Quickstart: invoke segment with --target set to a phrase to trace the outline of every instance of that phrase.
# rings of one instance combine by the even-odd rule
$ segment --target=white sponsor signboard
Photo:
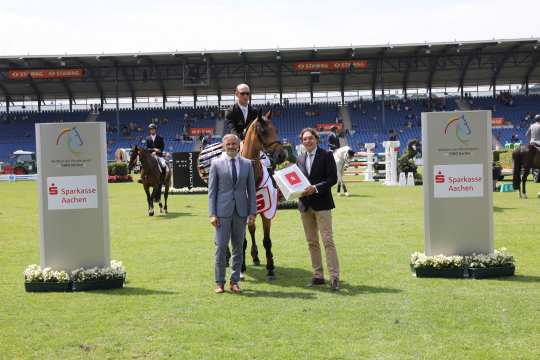
[[[452,112],[442,112],[422,113],[422,143],[424,171],[423,175],[424,209],[424,234],[426,255],[469,255],[473,253],[493,253],[493,215],[492,192],[492,146],[491,113],[487,111],[454,111]]]
[[[97,177],[94,175],[86,176],[73,176],[51,177],[47,177],[47,188],[48,210],[54,210],[87,209],[94,208],[98,208],[98,200]]]
[[[434,175],[434,198],[454,198],[481,197],[484,195],[484,187],[483,168],[482,164],[461,164],[459,165],[435,165],[433,173]]]
[[[87,268],[108,266],[110,262],[109,247],[108,189],[107,178],[107,160],[105,123],[91,122],[79,123],[36,123],[36,142],[38,169],[38,199],[40,214],[40,244],[41,266],[61,270],[71,271],[81,267]]]

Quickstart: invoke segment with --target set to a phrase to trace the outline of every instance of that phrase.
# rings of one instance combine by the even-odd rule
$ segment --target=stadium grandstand
[[[494,144],[499,147],[517,136],[523,142],[526,129],[540,108],[540,59],[540,39],[526,39],[347,47],[227,51],[44,56],[18,56],[0,57],[0,161],[6,161],[15,150],[35,151],[34,124],[42,122],[106,121],[107,125],[109,158],[113,158],[115,149],[142,142],[146,133],[146,126],[152,122],[159,124],[159,131],[167,140],[167,152],[199,150],[203,134],[211,133],[216,141],[227,132],[223,118],[223,110],[234,102],[233,92],[236,84],[245,82],[250,85],[253,105],[273,110],[273,118],[284,141],[297,144],[299,131],[306,126],[316,126],[325,130],[336,124],[341,130],[341,142],[359,151],[366,142],[380,143],[393,135],[404,144],[411,138],[420,138],[420,113],[426,111],[444,111],[478,109],[492,109]]]

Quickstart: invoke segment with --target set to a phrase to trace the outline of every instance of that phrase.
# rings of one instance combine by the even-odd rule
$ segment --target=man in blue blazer
[[[256,209],[256,194],[254,172],[251,161],[238,155],[240,140],[235,134],[227,134],[223,140],[224,152],[222,156],[212,161],[209,174],[208,187],[208,202],[210,222],[215,228],[215,242],[216,246],[215,257],[215,269],[216,293],[223,293],[224,289],[226,266],[226,255],[229,239],[232,245],[232,272],[230,280],[230,288],[233,293],[241,293],[239,285],[241,268],[243,257],[243,245],[245,234],[246,221],[251,224],[255,221]]]

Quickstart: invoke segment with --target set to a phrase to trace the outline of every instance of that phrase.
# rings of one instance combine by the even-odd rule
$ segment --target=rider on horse
[[[540,150],[540,114],[539,114],[535,116],[535,123],[532,124],[527,131],[526,134],[530,144],[535,146],[536,147]]]
[[[257,111],[251,107],[249,102],[250,96],[250,87],[246,84],[240,84],[236,86],[235,95],[237,102],[226,111],[225,117],[231,133],[237,135],[242,140],[244,140],[246,130],[249,126],[257,117]]]
[[[340,148],[340,144],[339,140],[337,136],[337,128],[338,127],[334,126],[330,129],[332,131],[331,132],[328,137],[328,143],[329,151],[333,152],[339,148]]]
[[[152,155],[157,159],[160,167],[161,174],[160,181],[163,185],[166,174],[167,167],[165,159],[162,157],[165,146],[164,138],[157,134],[157,126],[152,122],[148,127],[149,132],[149,136],[147,136],[146,141],[146,145],[147,149],[152,151]]]

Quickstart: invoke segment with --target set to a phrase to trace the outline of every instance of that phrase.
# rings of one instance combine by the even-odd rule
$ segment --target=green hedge
[[[128,174],[128,164],[127,164],[123,162],[116,162],[108,165],[108,175],[111,176],[127,176]]]
[[[493,160],[499,162],[502,167],[508,169],[512,168],[512,151],[507,151],[505,152],[501,152],[498,154],[499,156],[498,160]]]

